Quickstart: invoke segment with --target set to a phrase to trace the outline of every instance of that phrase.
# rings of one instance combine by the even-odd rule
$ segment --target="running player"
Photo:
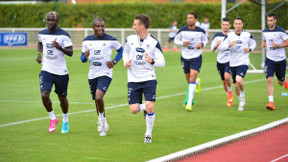
[[[244,82],[243,80],[246,74],[250,62],[249,57],[250,52],[254,50],[256,46],[256,42],[251,34],[243,30],[244,22],[242,18],[238,17],[234,19],[234,23],[233,25],[235,29],[235,31],[233,32],[229,32],[220,46],[220,49],[225,50],[229,50],[230,48],[230,67],[232,75],[233,82],[235,86],[235,90],[237,95],[240,102],[239,104],[238,111],[243,111],[246,103],[244,89]]]
[[[95,100],[96,109],[98,116],[98,131],[100,132],[100,136],[106,136],[108,129],[109,131],[109,126],[106,119],[105,114],[104,102],[103,98],[112,80],[112,69],[121,58],[123,53],[123,49],[121,45],[117,40],[117,39],[105,33],[104,34],[105,26],[103,18],[96,18],[93,22],[92,28],[95,34],[85,37],[82,44],[82,49],[81,60],[84,64],[89,59],[89,71],[88,78],[92,99]],[[113,48],[116,49],[118,53],[112,61],[111,57]]]
[[[221,24],[222,32],[216,33],[213,38],[211,45],[211,49],[213,52],[217,50],[218,51],[217,60],[217,69],[221,78],[223,85],[225,91],[227,95],[227,106],[231,107],[234,99],[233,98],[232,87],[231,78],[230,80],[231,74],[231,73],[229,65],[230,56],[229,55],[230,51],[228,50],[221,50],[219,47],[223,40],[227,35],[229,31],[231,25],[230,24],[230,20],[227,18],[223,18]]]
[[[140,111],[144,111],[144,118],[146,118],[146,123],[147,129],[144,138],[144,143],[152,143],[152,131],[155,119],[154,104],[156,100],[156,84],[157,84],[155,72],[155,67],[165,67],[165,62],[164,58],[160,44],[148,31],[150,23],[150,19],[147,15],[141,14],[136,16],[133,23],[133,28],[136,35],[131,35],[127,37],[127,41],[124,48],[123,57],[124,65],[128,72],[128,97],[129,105],[131,113],[135,114]],[[145,103],[142,105],[142,94],[144,94],[145,99]]]
[[[187,104],[186,106],[186,110],[191,111],[192,109],[192,103],[194,96],[195,91],[200,93],[200,79],[196,80],[197,76],[200,71],[200,70],[202,63],[202,57],[201,53],[202,49],[207,43],[207,37],[205,31],[201,28],[196,26],[195,24],[197,20],[197,14],[193,12],[192,12],[188,14],[187,15],[187,25],[179,29],[179,30],[174,40],[175,43],[182,46],[181,62],[188,85],[188,87],[185,102],[184,100],[184,105]],[[196,90],[196,86],[197,84],[197,88]]]
[[[205,22],[201,23],[200,27],[205,30],[208,41],[209,39],[209,33],[210,25],[208,17],[204,17],[204,21]]]
[[[269,104],[265,105],[267,109],[273,110],[275,109],[274,104],[274,98],[273,94],[274,92],[273,85],[273,81],[274,73],[275,73],[278,80],[279,85],[284,85],[284,86],[288,91],[288,82],[286,76],[285,78],[286,68],[286,60],[285,49],[288,45],[288,37],[284,29],[276,25],[277,20],[275,15],[270,13],[267,17],[267,22],[268,26],[267,28],[263,30],[263,41],[261,45],[262,49],[266,47],[267,55],[266,53],[265,68],[265,72],[267,80],[267,84],[268,96]]]
[[[167,43],[166,41],[166,44],[164,48],[163,47],[164,52],[167,52],[168,50],[168,46],[171,42],[172,40],[174,44],[174,39],[176,35],[178,30],[177,27],[177,22],[175,19],[172,23],[172,24],[169,28],[169,36],[168,34],[169,38]],[[175,44],[174,45],[174,46],[172,50],[175,52],[178,52],[178,50]]]
[[[49,132],[55,132],[56,124],[58,123],[58,119],[55,114],[52,107],[52,102],[50,99],[50,93],[54,83],[55,87],[55,92],[58,96],[62,110],[63,114],[62,133],[69,133],[68,118],[68,109],[67,90],[69,78],[65,59],[65,55],[72,56],[73,54],[73,49],[72,42],[68,33],[62,29],[58,27],[59,17],[58,12],[52,11],[47,13],[46,18],[48,29],[45,29],[39,32],[38,37],[38,44],[37,46],[38,56],[35,60],[40,64],[42,61],[42,67],[41,71],[39,75],[40,82],[40,86],[42,102],[48,113],[50,117],[50,121]],[[41,55],[43,51],[43,61]]]

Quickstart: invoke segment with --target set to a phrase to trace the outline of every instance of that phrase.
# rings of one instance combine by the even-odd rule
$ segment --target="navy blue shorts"
[[[238,75],[242,77],[244,79],[245,76],[247,72],[248,68],[248,66],[246,65],[239,65],[241,66],[234,67],[230,67],[233,81],[233,83],[236,83],[236,75]]]
[[[50,73],[46,71],[41,71],[39,75],[40,89],[41,93],[44,91],[51,91],[54,83],[55,85],[55,90],[54,92],[60,96],[67,96],[67,91],[69,79],[69,75],[68,74],[64,75],[58,75]]]
[[[274,77],[274,71],[276,74],[276,76],[279,81],[283,81],[285,80],[286,66],[286,59],[285,59],[282,61],[276,62],[271,60],[267,58],[266,58],[265,62],[265,66],[264,71],[265,69],[266,78],[270,77]]]
[[[135,104],[137,103],[142,104],[142,100],[143,96],[144,93],[145,101],[156,101],[156,89],[157,81],[155,80],[148,80],[150,81],[140,82],[128,82],[128,100],[129,104]]]
[[[217,69],[221,78],[221,80],[225,80],[225,76],[224,75],[226,71],[228,73],[231,74],[229,63],[230,62],[224,63],[223,64],[218,62],[217,63]]]
[[[181,57],[181,63],[183,70],[185,74],[190,73],[190,69],[196,70],[196,71],[200,72],[200,70],[202,63],[202,55],[198,56],[200,57],[189,59],[183,59],[185,58]]]
[[[107,76],[99,76],[101,77],[97,77],[93,79],[88,79],[89,83],[90,90],[92,97],[93,100],[95,100],[96,90],[98,89],[100,90],[105,94],[112,80],[113,79]]]

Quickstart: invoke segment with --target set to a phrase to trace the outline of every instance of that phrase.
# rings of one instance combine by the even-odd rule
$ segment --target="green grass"
[[[251,129],[287,117],[288,111],[287,97],[279,95],[286,90],[277,84],[276,79],[274,85],[276,111],[269,111],[264,108],[268,101],[265,74],[247,74],[245,78],[245,92],[247,103],[243,112],[238,112],[238,99],[234,93],[235,102],[231,108],[226,107],[226,94],[221,86],[221,82],[216,69],[216,54],[204,53],[200,76],[202,80],[202,92],[195,95],[196,105],[192,112],[186,112],[182,106],[187,86],[180,64],[180,53],[165,53],[166,67],[157,69],[157,78],[158,82],[157,93],[158,100],[155,104],[156,119],[153,134],[153,144],[143,144],[143,138],[146,128],[142,113],[135,115],[131,114],[128,106],[119,106],[115,108],[106,110],[106,114],[110,129],[106,137],[99,137],[97,130],[97,116],[95,111],[75,114],[69,116],[70,133],[66,134],[60,134],[61,121],[54,133],[48,133],[49,119],[45,119],[11,126],[0,127],[0,161],[133,161],[145,161],[201,144],[246,130]],[[48,116],[41,102],[38,77],[41,67],[36,61],[36,49],[0,49],[0,125],[25,120]],[[75,50],[73,57],[66,57],[70,79],[68,90],[68,98],[70,102],[69,113],[95,109],[89,91],[88,80],[88,64],[80,63],[80,50]],[[127,104],[127,72],[121,60],[114,69],[113,79],[105,98],[106,107],[122,104]],[[62,119],[59,103],[56,94],[52,91],[51,96],[55,113]],[[175,94],[173,97],[161,97]],[[206,88],[219,87],[211,90]]]

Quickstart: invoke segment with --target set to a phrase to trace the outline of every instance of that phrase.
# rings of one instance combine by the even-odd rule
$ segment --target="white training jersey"
[[[205,30],[207,37],[209,34],[210,23],[209,22],[207,23],[201,23],[200,27]]]
[[[221,63],[222,64],[226,63],[230,61],[230,49],[222,50],[219,48],[221,44],[217,47],[218,54],[217,57],[217,62]],[[216,46],[218,42],[218,41],[222,41],[220,42],[223,43],[223,41],[226,36],[226,35],[223,34],[223,32],[220,32],[215,34],[211,43],[211,51],[213,51],[214,46]]]
[[[170,26],[171,32],[170,31],[168,36],[170,37],[168,38],[174,38],[176,36],[177,32],[178,31],[177,26],[174,26],[172,25]]]
[[[204,30],[201,28],[196,26],[196,28],[192,30],[187,26],[183,26],[185,27],[180,28],[174,40],[175,44],[180,45],[182,45],[182,57],[185,59],[189,59],[198,57],[201,55],[202,49],[198,49],[194,47],[197,45],[203,43],[203,47],[207,44],[208,40]],[[184,43],[186,41],[190,41],[189,46],[184,46],[183,45],[183,41]]]
[[[239,34],[239,35],[234,32],[229,32],[226,37],[225,37],[223,42],[220,46],[220,49],[223,50],[228,50],[229,48],[229,46],[232,41],[236,41],[236,44],[231,47],[230,50],[230,66],[233,67],[239,66],[241,65],[245,65],[249,66],[250,62],[249,57],[249,53],[251,52],[246,53],[244,52],[244,48],[250,48],[252,52],[254,50],[256,46],[256,42],[251,34],[247,32],[243,31]]]
[[[41,71],[46,71],[50,73],[60,75],[64,75],[68,74],[65,57],[65,54],[61,51],[54,47],[53,46],[52,41],[56,40],[62,48],[72,46],[72,42],[70,38],[70,36],[67,32],[60,28],[59,28],[53,33],[49,33],[49,29],[45,29],[39,32],[38,36],[38,40],[43,46],[43,52],[42,67]]]
[[[132,60],[131,65],[128,69],[128,82],[141,82],[145,81],[154,80],[156,79],[155,71],[155,67],[164,67],[165,65],[165,61],[160,44],[152,35],[148,34],[148,36],[143,40],[141,40],[139,36],[135,34],[136,35],[131,35],[127,37],[127,41],[124,48],[123,55],[124,66],[127,61]],[[152,65],[152,64],[145,61],[145,53],[146,53],[153,59],[155,63]]]
[[[89,50],[89,55],[87,59],[89,60],[89,68],[88,79],[93,79],[100,76],[107,76],[111,78],[112,78],[112,67],[110,70],[105,62],[113,60],[111,59],[112,51],[113,49],[117,50],[121,48],[121,45],[116,38],[105,33],[104,34],[101,38],[97,38],[93,35],[88,36],[83,40],[82,45],[82,53],[84,53]]]
[[[265,28],[263,31],[263,40],[267,41],[266,42],[266,51],[267,49],[266,57],[271,60],[276,61],[281,61],[285,59],[286,59],[285,50],[285,48],[275,48],[272,46],[272,42],[274,42],[278,45],[283,43],[284,41],[288,39],[288,37],[284,29],[278,26],[276,26],[273,30],[269,30],[269,28]]]

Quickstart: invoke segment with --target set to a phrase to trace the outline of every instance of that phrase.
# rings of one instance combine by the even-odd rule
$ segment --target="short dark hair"
[[[191,12],[187,14],[195,15],[194,16],[194,18],[197,19],[198,17],[196,13],[195,12]]]
[[[229,22],[230,24],[230,19],[226,17],[222,19],[222,22],[226,21],[224,22]]]
[[[149,17],[147,15],[143,14],[140,14],[136,16],[135,19],[135,20],[139,20],[140,24],[143,24],[147,30],[149,28],[151,21]]]
[[[96,22],[103,22],[104,24],[104,20],[101,18],[95,18],[93,21],[92,27]]]
[[[244,21],[241,17],[237,17],[233,20],[241,20],[242,22],[243,24],[244,22]]]
[[[275,14],[273,13],[271,13],[266,16],[268,17],[274,17],[272,18],[277,19]]]

